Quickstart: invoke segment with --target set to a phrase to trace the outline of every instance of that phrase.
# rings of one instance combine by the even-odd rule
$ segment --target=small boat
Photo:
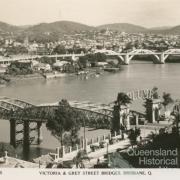
[[[104,71],[111,72],[116,72],[120,70],[120,68],[104,68]]]
[[[52,73],[46,73],[42,75],[47,79],[55,78],[62,77],[68,76],[67,75],[67,73],[63,73],[56,72]]]
[[[79,75],[89,74],[88,73],[88,71],[80,71],[76,74]]]

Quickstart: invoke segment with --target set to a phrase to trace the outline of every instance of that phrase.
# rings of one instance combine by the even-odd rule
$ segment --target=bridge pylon
[[[164,64],[165,62],[166,57],[167,58],[165,54],[162,52],[159,56],[159,64]]]
[[[30,135],[29,137],[30,129],[29,124],[30,124],[28,120],[24,120],[24,126],[23,141],[23,151],[25,152],[29,151],[30,143]]]
[[[14,119],[10,119],[10,143],[15,149],[16,147],[16,120]]]
[[[130,58],[128,52],[124,57],[124,63],[125,65],[129,65],[130,61]]]
[[[37,144],[40,145],[40,143],[41,143],[43,139],[42,130],[42,122],[37,122],[37,137],[38,135],[37,140]]]
[[[36,131],[37,136],[37,140],[35,144],[40,145],[43,139],[42,132],[42,122],[30,122],[29,120],[17,120],[14,118],[13,118],[9,120],[10,124],[10,143],[15,149],[20,143],[21,145],[22,143],[24,152],[27,152],[29,150],[30,144],[34,141],[35,137],[31,137],[30,134],[31,132]],[[30,128],[30,125],[33,123],[33,124],[35,123],[37,124],[36,127]],[[22,139],[18,139],[17,137],[20,133],[21,135]],[[18,125],[21,125],[21,129],[19,131]]]

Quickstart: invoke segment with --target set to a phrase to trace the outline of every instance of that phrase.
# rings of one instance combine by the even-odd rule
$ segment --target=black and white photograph
[[[3,169],[26,168],[42,170],[73,169],[74,174],[96,172],[92,169],[100,169],[99,173],[104,176],[111,174],[140,175],[150,173],[143,170],[148,169],[180,169],[180,9],[180,1],[176,0],[0,0],[0,179],[3,174]],[[112,171],[127,169],[130,171]]]

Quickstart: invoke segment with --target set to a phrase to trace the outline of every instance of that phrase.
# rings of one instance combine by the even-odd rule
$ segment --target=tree
[[[54,53],[57,54],[55,53],[60,54],[66,54],[66,50],[64,46],[62,45],[58,45],[58,47],[57,45],[53,51],[53,53]]]
[[[13,47],[8,47],[6,48],[6,52],[8,55],[21,54],[27,54],[28,52],[27,48],[23,46],[11,46]]]
[[[159,98],[158,89],[157,87],[153,87],[152,92],[152,98],[154,99],[158,99]]]
[[[118,105],[120,106],[121,105],[125,105],[126,107],[126,105],[131,103],[132,99],[125,93],[121,92],[122,93],[118,93],[117,100]]]
[[[66,132],[73,134],[72,138],[74,138],[74,136],[78,137],[77,134],[80,129],[81,125],[79,116],[79,112],[72,108],[67,101],[68,100],[61,100],[57,109],[55,109],[55,110],[52,116],[51,115],[46,125],[47,129],[50,130],[53,136],[58,139],[61,144],[61,147],[64,143],[63,142],[63,137]]]
[[[173,121],[174,119],[173,124],[176,126],[172,129],[173,131],[174,132],[179,136],[179,129],[180,115],[180,102],[179,102],[174,106],[173,110],[174,111],[170,114],[174,116],[174,117]]]
[[[116,132],[120,130],[121,128],[122,133],[122,137],[124,137],[124,133],[123,135],[125,128],[123,124],[120,124],[120,117],[119,110],[122,105],[123,105],[127,106],[126,105],[131,103],[132,99],[125,93],[121,92],[122,93],[118,93],[117,100],[116,99],[113,111],[112,128],[112,132],[116,131]],[[124,116],[124,120],[126,117],[127,116]]]
[[[98,62],[105,62],[107,57],[106,56],[104,53],[96,53],[95,52],[94,57]]]
[[[16,151],[13,146],[7,143],[1,142],[0,143],[0,157],[3,157],[5,155],[5,151],[9,152],[8,153],[8,156],[15,157],[16,155]]]
[[[33,72],[31,65],[32,67],[32,63],[30,62],[15,62],[17,61],[13,62],[8,66],[7,73],[13,75],[23,75],[32,74]]]
[[[115,103],[113,110],[112,126],[111,129],[112,127],[112,132],[116,131],[117,133],[120,129],[120,119],[119,106],[116,104]]]
[[[141,132],[140,129],[135,128],[135,130],[131,129],[130,128],[128,139],[129,137],[130,142],[132,146],[132,147],[137,144],[137,137],[140,136]]]
[[[172,102],[173,104],[173,99],[171,98],[171,94],[169,93],[165,93],[164,91],[163,96],[163,100],[162,105],[164,106],[165,112],[166,110],[167,105],[171,104]]]
[[[133,44],[134,43],[130,42],[128,44],[127,42],[125,49],[128,50],[133,48]]]
[[[56,59],[54,58],[50,58],[45,56],[43,57],[42,57],[38,60],[42,63],[53,65],[56,61]]]
[[[96,53],[94,54],[87,54],[83,57],[81,57],[79,58],[79,62],[81,62],[82,66],[86,67],[87,63],[87,60],[91,65],[93,67],[97,66],[97,62],[105,62],[107,58],[105,54],[103,53]]]
[[[79,136],[78,131],[79,131],[81,126],[84,126],[84,131],[85,129],[85,127],[87,123],[87,117],[80,111],[76,111],[78,110],[74,111],[74,116],[73,114],[75,121],[74,119],[74,124],[69,131],[65,133],[63,139],[64,137],[64,144],[74,147],[77,143],[78,145],[80,141],[78,134]]]
[[[86,56],[83,56],[79,57],[78,63],[79,63],[81,68],[86,68],[88,63],[88,58],[87,60]]]

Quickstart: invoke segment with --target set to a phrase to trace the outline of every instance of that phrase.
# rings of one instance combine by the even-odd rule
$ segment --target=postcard
[[[0,178],[4,179],[21,178],[78,178],[111,178],[115,179],[124,178],[153,178],[157,176],[164,178],[179,176],[180,160],[180,55],[180,13],[178,0],[59,0],[0,0],[1,4],[0,9]]]

